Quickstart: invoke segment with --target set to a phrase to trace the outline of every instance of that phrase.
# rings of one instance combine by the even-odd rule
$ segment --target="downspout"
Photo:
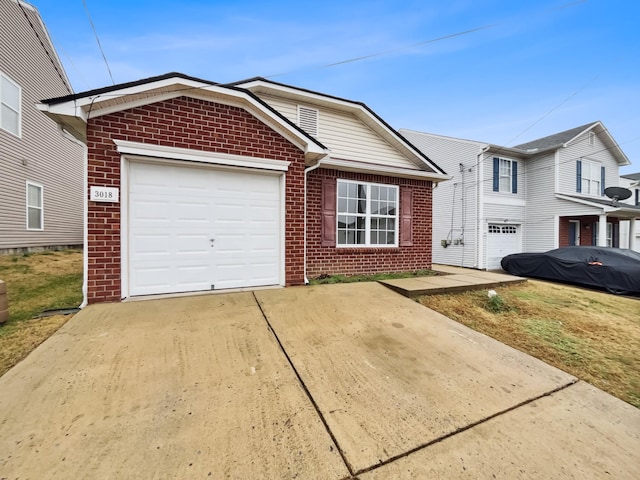
[[[82,148],[83,156],[83,278],[82,289],[83,299],[79,307],[81,309],[87,306],[88,302],[87,298],[88,278],[88,202],[87,198],[88,184],[88,149],[87,145],[76,138],[63,128],[62,124],[58,124],[59,131],[61,132],[61,135],[74,143],[78,144]]]
[[[309,167],[304,170],[304,213],[303,211],[304,219],[304,232],[303,236],[304,240],[303,251],[303,263],[304,281],[305,285],[309,285],[309,281],[307,275],[307,174],[312,171],[320,167],[322,162],[321,158],[315,165]]]
[[[476,170],[476,225],[475,258],[475,268],[480,269],[483,263],[481,257],[484,245],[482,241],[483,234],[482,227],[483,229],[482,217],[484,213],[483,203],[484,197],[483,193],[484,183],[483,174],[484,170],[483,166],[484,160],[483,156],[490,148],[489,144],[488,146],[483,147],[477,155]]]

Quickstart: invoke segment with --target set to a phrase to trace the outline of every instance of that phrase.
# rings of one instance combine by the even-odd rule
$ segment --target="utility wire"
[[[107,69],[113,85],[115,85],[115,83],[110,67],[103,49],[97,32],[93,22],[87,5],[86,0],[82,0],[87,16],[95,37],[100,51],[105,64]]]

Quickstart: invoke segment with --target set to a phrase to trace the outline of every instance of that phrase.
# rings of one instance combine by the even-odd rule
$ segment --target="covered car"
[[[502,259],[501,265],[504,270],[513,275],[556,281],[604,289],[612,293],[625,294],[640,294],[640,253],[632,250],[606,247],[571,246],[559,248],[543,253],[524,253],[508,255]]]

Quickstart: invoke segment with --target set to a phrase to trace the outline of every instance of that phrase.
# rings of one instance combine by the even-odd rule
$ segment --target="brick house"
[[[277,285],[300,285],[321,274],[351,274],[413,270],[431,267],[431,214],[432,188],[448,175],[363,104],[257,78],[225,86],[176,73],[170,74],[42,101],[38,108],[86,145],[85,174],[85,303],[116,301],[133,296]]]

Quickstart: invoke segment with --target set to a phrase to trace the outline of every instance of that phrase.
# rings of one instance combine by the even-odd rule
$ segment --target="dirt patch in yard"
[[[640,357],[637,353],[640,349],[640,299],[627,298],[596,291],[538,281],[529,281],[528,283],[496,289],[500,301],[490,300],[486,290],[467,293],[426,296],[418,298],[420,303],[474,329],[538,358],[598,387],[640,409]]]

